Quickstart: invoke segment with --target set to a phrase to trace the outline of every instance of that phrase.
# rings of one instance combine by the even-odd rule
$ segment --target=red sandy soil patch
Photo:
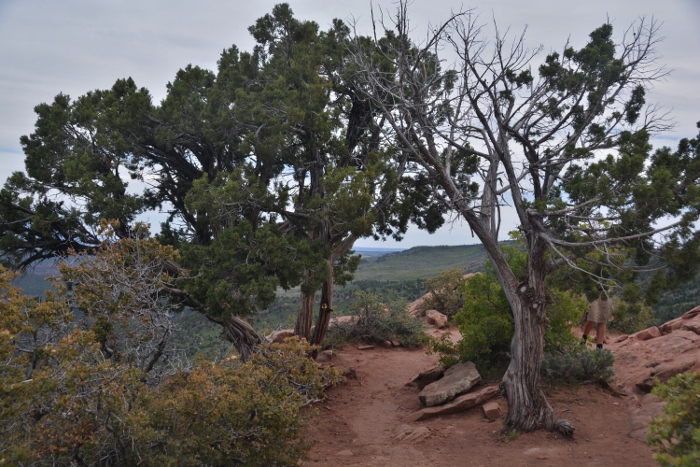
[[[395,439],[396,430],[404,424],[407,416],[420,408],[417,388],[406,386],[413,376],[437,364],[437,355],[427,356],[424,350],[390,349],[378,348],[363,351],[349,345],[337,353],[332,363],[339,367],[355,369],[358,377],[328,391],[327,400],[315,407],[319,414],[313,418],[309,435],[316,443],[305,465],[312,466],[568,466],[655,466],[652,456],[653,451],[644,442],[629,437],[631,401],[617,397],[595,385],[547,389],[548,398],[559,418],[567,418],[577,427],[573,439],[563,438],[560,434],[541,431],[507,437],[502,434],[502,420],[490,421],[484,418],[481,406],[456,414],[439,417],[406,424],[414,429],[427,426],[426,438],[416,441],[399,441]],[[508,410],[506,400],[498,398],[503,414]]]

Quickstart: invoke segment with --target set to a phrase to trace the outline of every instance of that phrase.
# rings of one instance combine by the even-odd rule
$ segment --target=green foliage
[[[379,344],[396,339],[403,347],[413,347],[421,344],[424,334],[425,325],[420,321],[409,315],[406,300],[393,301],[385,304],[382,300],[382,296],[358,291],[355,295],[353,307],[358,320],[354,323],[334,323],[328,328],[327,346],[338,346],[346,342],[362,342],[372,344]]]
[[[427,335],[424,337],[423,342],[427,348],[426,353],[429,355],[435,353],[439,354],[439,362],[444,368],[448,368],[460,362],[459,354],[457,344],[452,341],[449,333],[443,333],[437,338]]]
[[[461,361],[473,361],[481,371],[486,371],[491,367],[502,367],[508,360],[508,355],[513,335],[513,320],[510,305],[498,281],[494,270],[487,263],[487,272],[474,275],[460,286],[465,302],[463,311],[456,314],[454,318],[462,336],[455,349]],[[570,347],[576,340],[571,330],[572,325],[587,308],[584,300],[573,297],[570,293],[554,289],[548,289],[547,320],[545,328],[545,351],[549,352]],[[525,252],[517,246],[503,246],[502,249],[510,266],[517,275],[524,270],[527,257]]]
[[[425,311],[432,309],[436,310],[450,318],[463,309],[465,305],[465,301],[459,286],[463,280],[463,271],[455,268],[444,271],[438,276],[427,281],[426,284],[426,292],[431,294],[423,302],[422,309]]]
[[[648,427],[647,443],[658,449],[653,458],[663,466],[696,466],[700,461],[700,372],[680,374],[670,379],[665,383],[656,385],[652,393],[665,401],[663,414],[651,422]]]
[[[626,334],[632,334],[654,325],[654,317],[652,316],[651,307],[641,302],[636,302],[630,303],[615,297],[613,299],[613,320],[607,324],[607,329]]]
[[[614,360],[612,352],[608,349],[600,349],[590,350],[582,346],[574,346],[563,352],[546,352],[543,367],[543,374],[552,382],[557,384],[578,382],[583,383],[601,380],[610,381],[614,378],[613,366]]]
[[[464,310],[456,315],[454,319],[459,328],[462,338],[457,344],[457,348],[461,361],[473,361],[481,372],[493,366],[497,366],[508,358],[507,355],[513,335],[513,320],[508,301],[493,273],[482,273],[471,277],[462,287],[465,300]]]

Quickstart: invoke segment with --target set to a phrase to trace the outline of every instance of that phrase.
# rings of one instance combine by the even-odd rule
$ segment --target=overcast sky
[[[31,134],[35,120],[34,105],[51,101],[60,91],[75,98],[91,90],[110,88],[116,79],[130,76],[141,86],[148,88],[157,104],[164,97],[167,83],[173,79],[177,70],[191,64],[214,70],[221,51],[235,44],[242,50],[250,50],[254,44],[246,29],[258,18],[269,12],[278,1],[206,0],[191,1],[179,0],[0,0],[0,184],[14,171],[23,170],[24,157],[19,142],[20,136]],[[679,138],[696,136],[695,122],[700,120],[700,0],[589,0],[576,2],[557,0],[501,0],[466,2],[435,0],[414,0],[409,10],[416,37],[422,37],[429,23],[436,24],[447,18],[451,10],[473,7],[485,23],[495,18],[502,30],[509,26],[515,32],[527,27],[526,43],[531,47],[544,46],[544,51],[560,50],[568,37],[576,48],[584,45],[589,33],[609,18],[618,34],[640,17],[654,18],[663,24],[661,34],[665,39],[658,47],[661,62],[673,72],[652,90],[647,99],[670,111],[677,124],[675,131],[655,137],[654,144],[674,146]],[[357,21],[359,34],[370,33],[370,0],[291,0],[290,4],[298,19],[316,21],[325,30],[334,18]],[[357,246],[406,247],[421,245],[454,245],[476,243],[463,225],[455,224],[431,236],[412,229],[401,244],[390,242],[377,244],[369,240],[360,240]],[[374,4],[392,13],[394,2],[375,0]],[[156,225],[162,219],[154,215],[150,220]]]

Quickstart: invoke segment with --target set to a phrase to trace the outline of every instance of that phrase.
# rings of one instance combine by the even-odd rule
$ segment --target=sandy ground
[[[310,460],[303,465],[312,466],[623,466],[655,466],[651,449],[643,442],[629,437],[631,403],[593,385],[547,390],[548,398],[559,418],[568,418],[577,427],[573,439],[567,439],[558,434],[541,431],[507,437],[502,434],[502,420],[490,421],[484,418],[481,407],[459,413],[406,424],[405,417],[420,408],[417,388],[406,386],[413,376],[437,364],[437,356],[427,356],[423,350],[385,349],[358,350],[355,346],[347,346],[338,352],[333,362],[336,366],[355,369],[359,377],[328,391],[326,401],[314,407],[319,412],[313,419],[309,436],[317,442],[310,454]],[[427,426],[425,439],[397,441],[394,436],[406,425],[414,430]],[[505,399],[497,399],[505,415],[507,405]]]

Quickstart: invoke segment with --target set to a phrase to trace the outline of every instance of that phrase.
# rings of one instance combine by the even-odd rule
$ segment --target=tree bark
[[[300,294],[300,302],[297,320],[296,321],[294,330],[294,334],[310,342],[315,296],[315,292],[306,293],[302,290]],[[309,278],[312,273],[306,270],[305,275]]]
[[[325,340],[331,316],[332,308],[334,282],[333,269],[333,254],[329,260],[329,270],[327,280],[323,283],[320,309],[317,321],[311,341],[312,345],[322,346]]]
[[[235,346],[240,355],[242,360],[247,360],[253,354],[257,352],[259,345],[264,341],[251,325],[237,316],[233,316],[224,318],[206,316],[209,320],[222,326],[224,337]]]
[[[502,386],[508,399],[508,413],[506,419],[508,426],[524,431],[531,431],[542,428],[552,431],[555,426],[554,412],[541,389],[541,372],[543,360],[544,332],[547,318],[546,312],[545,280],[547,275],[546,254],[546,243],[532,234],[528,237],[529,251],[525,280],[517,285],[503,288],[510,302],[514,321],[514,334],[511,344],[511,357],[509,367],[502,380]]]

